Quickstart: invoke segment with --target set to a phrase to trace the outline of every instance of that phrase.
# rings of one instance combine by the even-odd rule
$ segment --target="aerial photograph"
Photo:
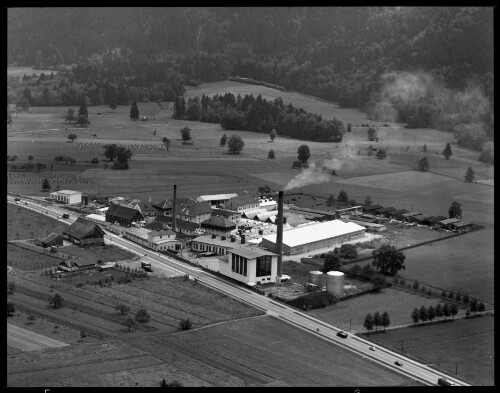
[[[6,8],[7,40],[7,268],[6,388],[181,387],[344,387],[356,392],[371,387],[494,386],[494,7],[357,6],[289,7],[18,7]]]

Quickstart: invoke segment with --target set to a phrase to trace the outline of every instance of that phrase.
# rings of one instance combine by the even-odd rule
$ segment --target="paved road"
[[[188,274],[191,279],[196,279],[205,284],[249,304],[259,308],[276,317],[355,353],[363,357],[428,385],[436,385],[438,378],[445,377],[457,385],[464,386],[470,386],[465,383],[453,377],[444,374],[411,359],[381,347],[374,346],[375,352],[369,349],[372,343],[359,337],[349,334],[347,339],[340,338],[336,335],[340,329],[287,306],[272,300],[246,288],[235,285],[199,268],[191,266],[185,263],[172,259],[127,240],[110,232],[106,231],[106,239],[139,255],[146,256],[151,259],[153,270],[155,264],[160,264],[180,274]],[[39,207],[30,202],[33,210],[52,212],[55,208]],[[395,366],[394,361],[400,361],[404,366]],[[62,210],[59,206],[54,214],[62,214],[57,211]],[[73,214],[71,220],[64,220],[65,222],[73,220],[77,217]],[[21,204],[24,208],[28,206]]]
[[[69,346],[69,344],[29,331],[14,325],[7,323],[7,345],[20,349],[23,351],[35,351],[50,348]]]

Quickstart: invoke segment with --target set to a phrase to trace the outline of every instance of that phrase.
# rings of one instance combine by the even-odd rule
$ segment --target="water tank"
[[[322,285],[322,277],[323,273],[320,271],[310,271],[309,274],[309,283],[311,284],[318,285],[320,288]]]
[[[326,288],[327,292],[331,293],[337,297],[342,297],[344,294],[343,290],[344,284],[344,273],[337,271],[329,271],[327,274]]]

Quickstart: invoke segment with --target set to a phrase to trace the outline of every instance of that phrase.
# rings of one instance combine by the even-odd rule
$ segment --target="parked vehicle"
[[[17,197],[13,199],[17,202],[22,200],[18,197]]]
[[[398,366],[403,366],[403,363],[399,362],[401,361],[397,361],[393,363]]]
[[[370,346],[369,349],[373,351],[377,350],[372,346]]]
[[[143,268],[147,267],[151,267],[151,263],[141,261],[141,267]]]
[[[69,219],[70,217],[70,215],[66,213],[65,213],[61,216],[65,219]]]
[[[445,378],[439,378],[438,381],[438,385],[441,386],[456,386],[452,382]]]
[[[342,338],[347,338],[348,336],[348,334],[342,331],[340,331],[337,333],[337,337],[338,336]]]

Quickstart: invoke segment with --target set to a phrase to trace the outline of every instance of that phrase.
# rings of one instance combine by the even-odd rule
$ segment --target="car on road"
[[[404,364],[399,361],[395,361],[394,364],[398,366],[404,366],[402,365]]]
[[[26,204],[24,205],[28,205],[28,202],[27,201],[23,202]]]
[[[65,212],[62,216],[62,218],[67,219],[71,218],[70,217],[70,215],[66,213]]]
[[[445,378],[439,378],[438,381],[438,385],[441,386],[455,386],[453,382],[450,381]]]
[[[347,338],[348,336],[348,334],[342,331],[338,331],[340,332],[337,332],[337,336],[341,337],[342,338]]]
[[[21,198],[17,197],[13,199],[17,202],[21,201]]]
[[[376,350],[375,347],[371,346],[368,348],[372,351],[375,351]]]
[[[284,281],[289,281],[291,278],[291,276],[283,274],[281,275],[281,279],[282,283]]]

